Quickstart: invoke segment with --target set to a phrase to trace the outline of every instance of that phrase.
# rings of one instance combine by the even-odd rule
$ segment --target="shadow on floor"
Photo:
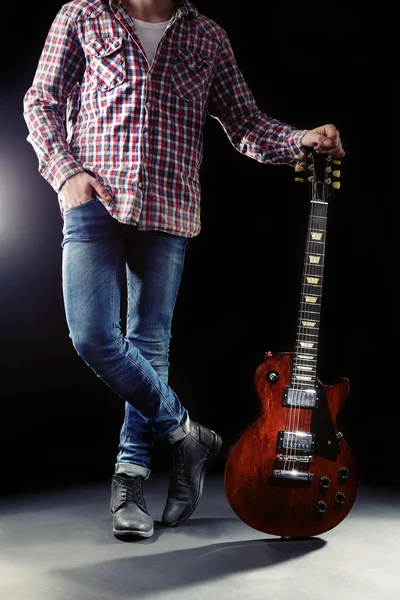
[[[171,591],[214,580],[240,572],[267,568],[286,561],[294,560],[322,548],[327,541],[317,538],[293,540],[274,539],[252,539],[241,541],[216,543],[195,548],[172,550],[144,555],[138,555],[105,561],[83,567],[51,571],[58,582],[56,589],[61,590],[67,587],[71,598],[83,597],[87,600],[116,597],[120,600],[147,597],[166,590]],[[199,538],[207,534],[212,539],[212,530],[220,519],[193,519],[186,526],[186,534]],[[169,532],[158,526],[152,539],[134,542],[134,544],[146,545],[156,543],[159,538]],[[73,595],[76,587],[77,596]],[[54,600],[58,598],[55,594]]]

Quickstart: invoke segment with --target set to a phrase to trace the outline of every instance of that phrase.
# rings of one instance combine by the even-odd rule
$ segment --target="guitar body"
[[[333,528],[343,520],[352,508],[357,492],[357,482],[355,464],[351,451],[336,427],[336,418],[348,395],[349,388],[348,379],[341,379],[334,386],[324,386],[317,380],[317,407],[296,409],[283,403],[285,388],[290,387],[291,374],[293,370],[293,353],[268,354],[256,371],[255,384],[261,403],[261,414],[259,420],[246,431],[234,446],[228,458],[225,471],[225,489],[230,505],[240,519],[252,528],[269,534],[288,537],[303,537],[316,536]],[[283,431],[307,430],[313,437],[312,450],[287,449],[281,448]],[[302,470],[309,480],[298,480],[278,477],[284,468]],[[275,381],[269,381],[269,373],[275,373]],[[301,462],[290,461],[291,455]],[[307,459],[310,463],[301,463]]]

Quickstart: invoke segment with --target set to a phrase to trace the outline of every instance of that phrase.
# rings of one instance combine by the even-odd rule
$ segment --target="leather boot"
[[[112,483],[110,507],[112,513],[113,527],[113,532],[116,537],[130,537],[147,538],[153,535],[154,531],[154,522],[147,510],[143,494],[142,485],[143,478],[129,476],[125,474],[113,474]]]
[[[162,523],[171,526],[175,526],[187,520],[192,514],[197,506],[202,494],[205,475],[214,462],[222,445],[222,438],[213,431],[195,422],[190,421],[189,432],[183,440],[177,443],[172,447],[173,457],[173,469],[169,486],[167,502],[162,517]]]

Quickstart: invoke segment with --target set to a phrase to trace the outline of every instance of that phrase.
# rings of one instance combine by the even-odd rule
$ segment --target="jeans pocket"
[[[79,210],[80,209],[97,200],[95,199],[97,198],[93,197],[81,203],[68,208],[69,209],[63,210],[63,215],[65,215],[73,211]]]
[[[176,94],[185,101],[192,101],[200,98],[204,93],[212,71],[212,62],[210,57],[206,55],[197,53],[187,49],[178,49],[178,59],[171,76],[171,85]]]
[[[84,44],[88,67],[89,84],[95,89],[103,91],[111,90],[125,81],[126,77],[126,69],[123,44],[123,39],[115,36],[110,38],[99,38],[93,39]]]

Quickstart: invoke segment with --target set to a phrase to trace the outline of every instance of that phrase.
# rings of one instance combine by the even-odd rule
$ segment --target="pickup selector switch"
[[[266,372],[266,379],[271,385],[275,383],[279,380],[279,376],[280,377],[278,372],[274,370],[273,370]]]

